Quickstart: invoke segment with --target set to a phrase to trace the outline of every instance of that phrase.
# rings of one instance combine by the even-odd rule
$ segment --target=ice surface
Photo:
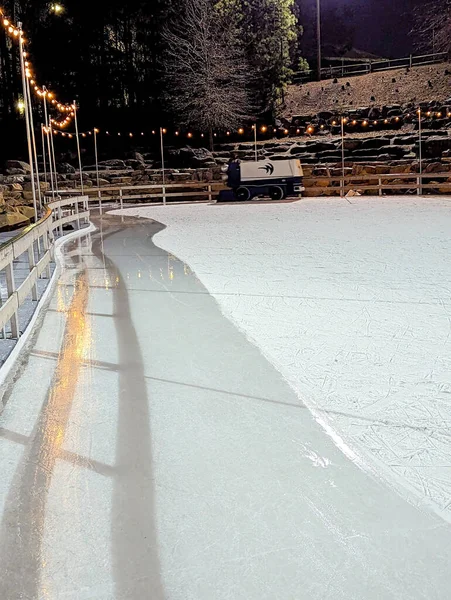
[[[370,466],[408,493],[414,491],[446,518],[451,518],[451,238],[451,199],[393,197],[352,199],[352,203],[337,199],[305,199],[291,204],[203,205],[175,206],[126,209],[123,213],[151,218],[169,226],[155,237],[155,243],[189,264],[228,317],[255,343],[309,406],[319,409],[322,416]]]

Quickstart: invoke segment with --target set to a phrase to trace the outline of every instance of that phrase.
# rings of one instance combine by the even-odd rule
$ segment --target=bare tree
[[[451,52],[451,0],[430,0],[425,2],[423,1],[414,10],[414,26],[410,34],[414,37],[414,44],[416,49],[422,52]]]
[[[249,107],[249,98],[247,90],[248,72],[247,64],[241,52],[228,38],[228,32],[214,8],[212,0],[187,0],[185,15],[171,28],[164,33],[167,47],[165,66],[171,90],[169,99],[175,112],[183,125],[204,129],[209,133],[210,145],[213,149],[213,130],[238,127],[248,115]]]

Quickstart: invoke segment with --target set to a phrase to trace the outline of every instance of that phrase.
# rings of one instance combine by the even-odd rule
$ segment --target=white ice
[[[389,198],[306,199],[290,204],[185,205],[126,209],[123,213],[151,218],[168,226],[154,238],[155,243],[189,264],[224,312],[279,370],[344,452],[356,453],[365,465],[382,476],[409,498],[424,501],[447,519],[451,519],[451,201],[448,197],[430,198],[393,197]],[[309,457],[319,468],[327,466],[321,457]]]

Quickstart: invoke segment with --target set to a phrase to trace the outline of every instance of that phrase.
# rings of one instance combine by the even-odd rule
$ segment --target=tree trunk
[[[210,126],[209,132],[210,148],[210,149],[213,153],[214,149],[214,139],[213,130]]]

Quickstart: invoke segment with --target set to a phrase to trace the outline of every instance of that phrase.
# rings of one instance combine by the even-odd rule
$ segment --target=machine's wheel
[[[238,200],[242,201],[246,201],[250,199],[251,195],[251,194],[250,190],[246,187],[241,187],[236,190],[235,195]]]
[[[285,197],[285,193],[284,189],[279,186],[270,187],[269,194],[272,200],[280,200],[284,198]]]

